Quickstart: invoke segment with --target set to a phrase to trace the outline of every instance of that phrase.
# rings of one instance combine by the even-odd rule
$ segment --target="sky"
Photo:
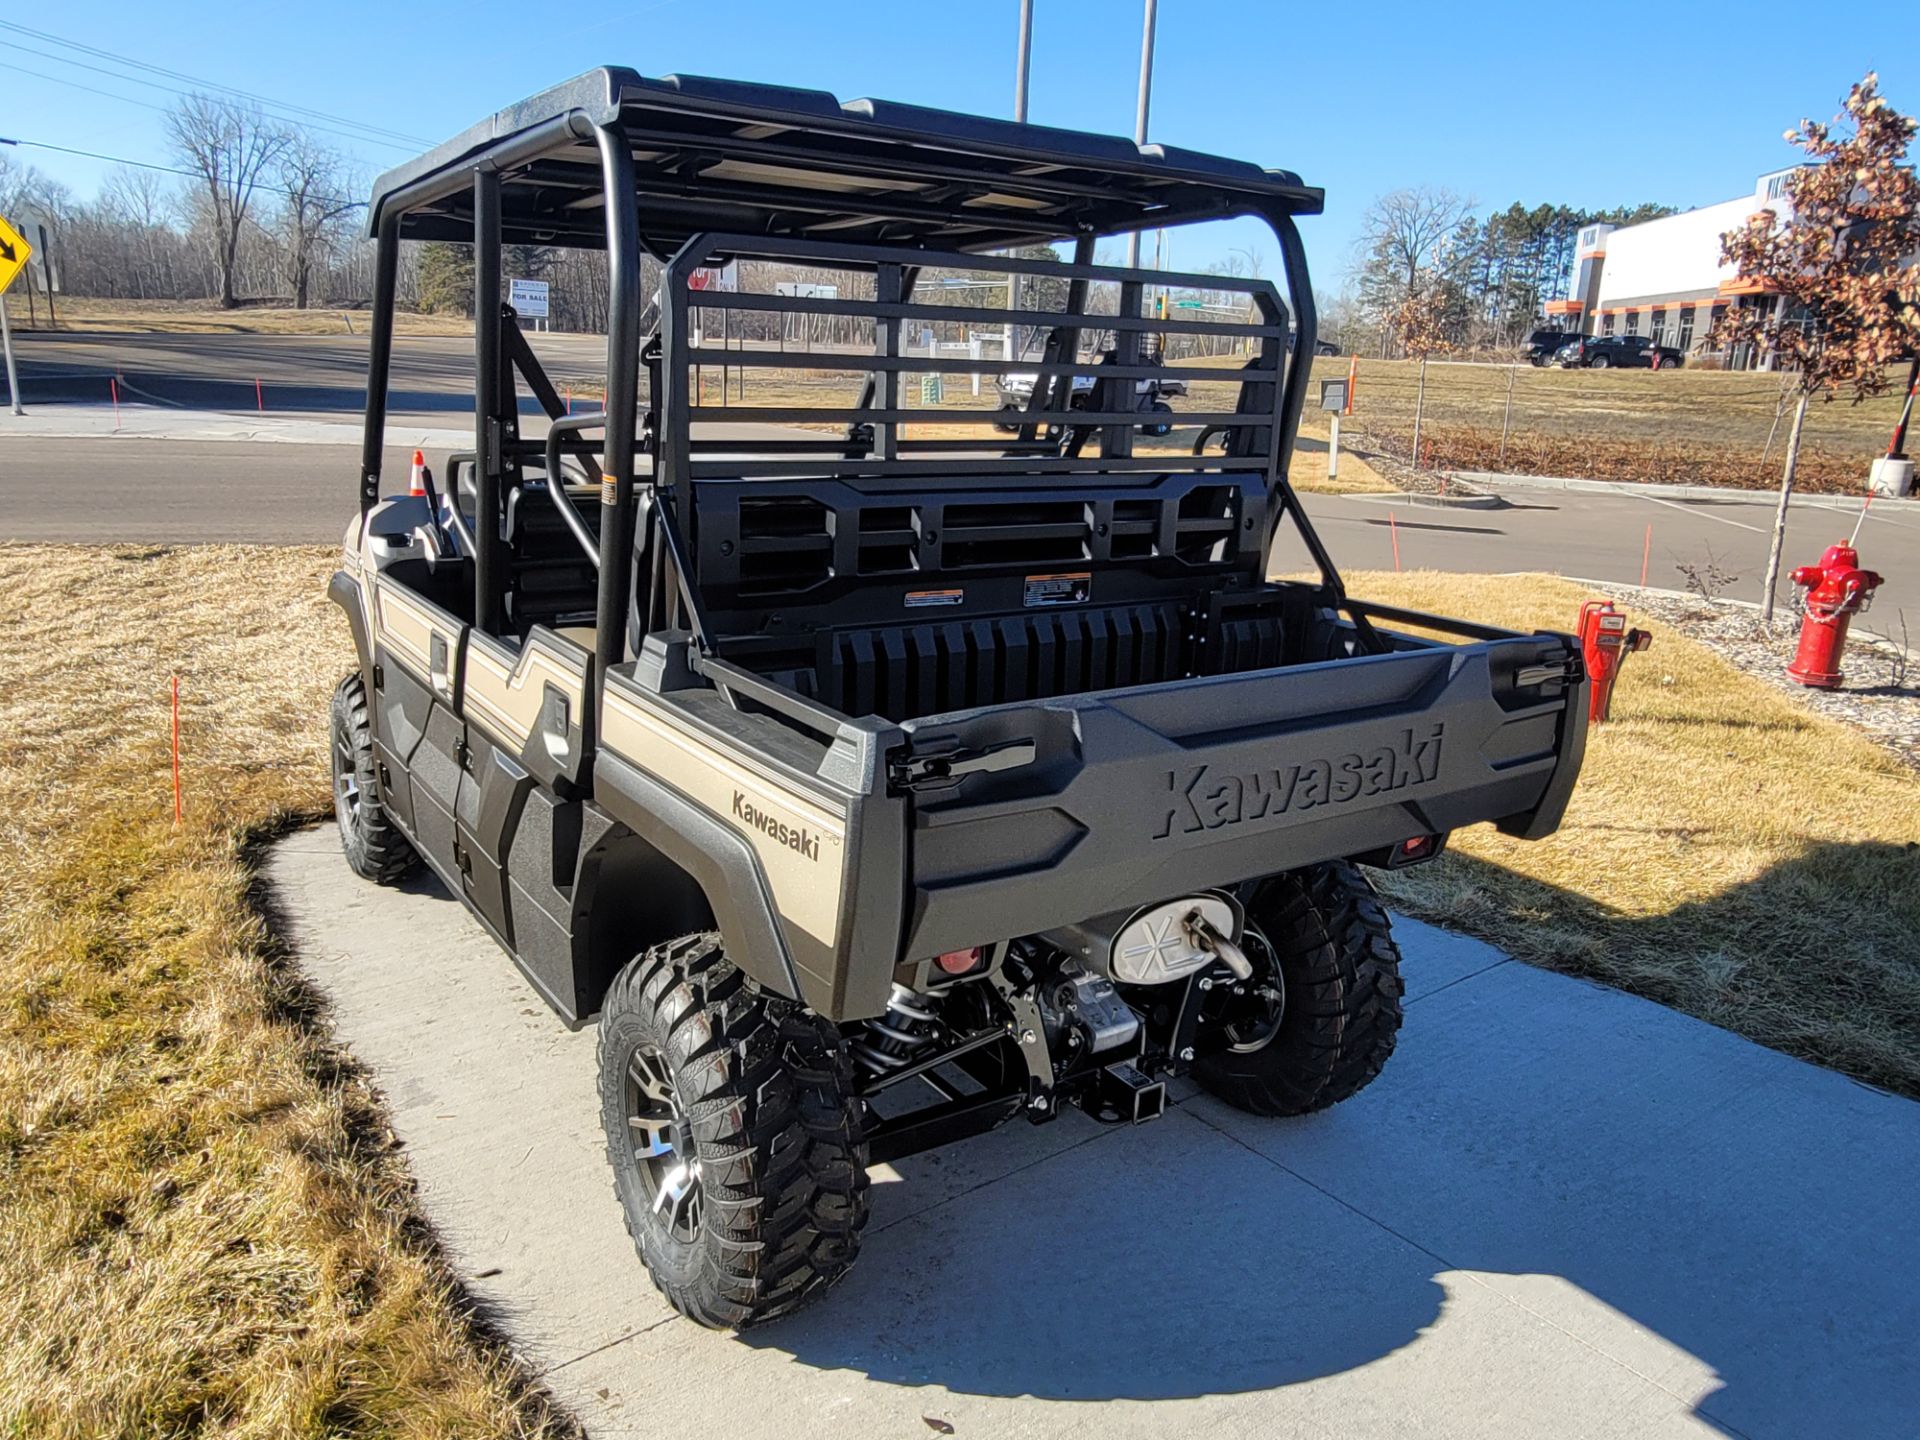
[[[1830,117],[1854,79],[1877,67],[1888,100],[1909,114],[1920,108],[1920,7],[1906,0],[1865,0],[1842,8],[1779,4],[1511,4],[1291,3],[1287,0],[1161,0],[1149,138],[1293,170],[1327,192],[1326,215],[1301,222],[1317,288],[1334,292],[1353,262],[1363,214],[1372,197],[1401,186],[1443,185],[1489,208],[1554,202],[1596,208],[1653,200],[1685,208],[1731,198],[1794,158],[1780,134],[1803,115]],[[337,0],[329,6],[94,0],[79,12],[48,6],[0,14],[0,136],[167,164],[161,113],[181,83],[3,27],[14,23],[174,71],[416,137],[387,144],[331,136],[371,175],[453,135],[498,108],[598,64],[771,82],[1011,117],[1019,0],[918,5],[902,0],[608,0],[598,7],[509,5],[498,0]],[[1141,0],[1035,0],[1030,120],[1122,135],[1133,130],[1142,12]],[[1170,265],[1198,271],[1237,247],[1258,251],[1269,274],[1279,269],[1275,245],[1257,221],[1239,221],[1176,237]],[[112,167],[108,163],[25,146],[9,152],[89,197]]]

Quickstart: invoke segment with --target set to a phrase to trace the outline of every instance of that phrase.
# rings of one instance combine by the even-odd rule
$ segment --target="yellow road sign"
[[[4,294],[21,271],[25,268],[33,249],[4,217],[0,217],[0,294]]]

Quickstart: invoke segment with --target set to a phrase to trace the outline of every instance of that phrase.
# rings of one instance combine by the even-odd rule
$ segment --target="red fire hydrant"
[[[1583,604],[1580,614],[1579,635],[1590,683],[1589,718],[1591,723],[1601,723],[1609,718],[1612,690],[1626,655],[1649,648],[1652,637],[1648,631],[1627,628],[1626,619],[1609,600],[1589,600]]]
[[[1818,688],[1838,688],[1844,680],[1840,667],[1852,616],[1868,609],[1874,590],[1884,582],[1879,574],[1859,568],[1857,551],[1849,544],[1834,544],[1827,549],[1818,565],[1795,568],[1791,576],[1793,584],[1806,590],[1802,600],[1804,617],[1795,656],[1786,673],[1800,684]]]

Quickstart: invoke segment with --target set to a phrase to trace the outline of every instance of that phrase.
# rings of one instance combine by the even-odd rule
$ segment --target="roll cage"
[[[1317,324],[1296,215],[1319,213],[1322,195],[1290,173],[1163,146],[776,87],[600,69],[508,110],[376,183],[369,214],[377,249],[360,501],[363,512],[379,499],[400,240],[469,241],[475,252],[475,448],[452,462],[472,469],[477,521],[463,537],[473,560],[474,622],[495,634],[503,628],[508,563],[499,521],[526,465],[539,463],[569,530],[593,551],[597,574],[594,683],[636,654],[641,636],[669,625],[691,630],[715,683],[792,713],[795,701],[712,655],[688,526],[697,520],[690,489],[709,479],[815,479],[859,485],[962,472],[975,483],[1057,487],[1079,476],[1230,469],[1263,477],[1267,496],[1259,575],[1281,518],[1290,513],[1320,573],[1322,602],[1346,608],[1366,645],[1382,648],[1286,481],[1302,403]],[[920,269],[971,257],[998,272],[1066,281],[1065,311],[1014,308],[995,317],[1050,329],[1026,419],[1013,437],[915,438],[909,427],[976,416],[906,404],[897,387],[901,373],[978,373],[982,361],[902,354],[904,326],[986,314],[916,297]],[[611,284],[603,413],[570,419],[503,299],[502,244],[605,248]],[[1135,455],[1131,385],[1144,377],[1193,378],[1143,348],[1150,335],[1230,333],[1254,345],[1236,408],[1181,416],[1204,429],[1191,455]],[[1093,263],[1096,238],[1243,214],[1264,219],[1276,237],[1292,304],[1268,281],[1163,274]],[[852,315],[872,325],[872,354],[714,352],[695,331],[691,309]],[[701,401],[698,367],[723,363],[867,371],[856,406],[709,407]],[[833,267],[871,276],[872,298],[692,293],[695,273],[740,258]],[[1246,321],[1146,318],[1141,301],[1149,285],[1190,283],[1246,295]],[[722,418],[816,427],[721,459],[693,427]],[[600,524],[588,525],[557,484],[561,456],[598,457]],[[643,343],[642,255],[664,264],[657,331]],[[544,442],[520,436],[516,373],[551,421]],[[1026,243],[1072,241],[1071,263],[986,254]],[[642,505],[635,484],[645,463],[648,576],[632,576]],[[1091,286],[1118,286],[1118,312],[1094,316],[1086,309]],[[1092,406],[1067,414],[1072,377],[1094,377]],[[1110,352],[1082,357],[1083,330],[1112,332]],[[640,407],[641,367],[649,369],[648,408]]]

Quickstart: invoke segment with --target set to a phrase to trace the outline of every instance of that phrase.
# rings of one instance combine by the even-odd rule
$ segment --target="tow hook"
[[[1252,979],[1254,968],[1240,947],[1227,936],[1218,931],[1197,906],[1181,923],[1194,948],[1210,954],[1225,964],[1238,980],[1244,981]]]

